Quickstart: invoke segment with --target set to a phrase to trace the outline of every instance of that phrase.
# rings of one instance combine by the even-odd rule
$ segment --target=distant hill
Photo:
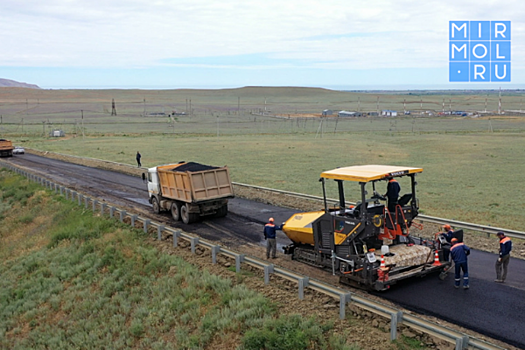
[[[20,87],[24,88],[41,89],[37,85],[24,83],[11,80],[7,79],[4,79],[0,78],[0,87]]]

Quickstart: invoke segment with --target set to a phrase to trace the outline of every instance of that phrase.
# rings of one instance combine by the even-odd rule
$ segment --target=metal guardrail
[[[499,231],[503,231],[508,236],[521,239],[525,239],[525,232],[503,228],[485,225],[481,225],[455,220],[441,218],[419,214],[416,219],[421,221],[439,224],[441,225],[445,224],[449,224],[455,227],[481,232],[487,233],[488,235],[495,234]],[[323,201],[323,197],[316,196],[281,190],[264,187],[245,184],[241,183],[233,182],[233,184],[238,186],[271,192],[309,200]],[[338,200],[329,198],[329,201],[338,203]],[[345,202],[349,205],[356,205],[352,202]]]
[[[36,182],[60,195],[64,195],[67,200],[76,201],[87,209],[90,201],[93,212],[97,212],[99,207],[102,215],[109,213],[110,218],[117,218],[117,214],[120,221],[124,223],[124,218],[129,217],[132,227],[136,228],[136,223],[141,222],[145,233],[149,233],[149,227],[157,227],[157,240],[162,240],[164,231],[172,235],[173,247],[178,247],[179,238],[190,242],[191,252],[195,255],[197,246],[203,246],[211,251],[212,264],[217,264],[217,256],[221,254],[235,259],[237,273],[241,272],[241,264],[245,263],[264,270],[264,284],[269,284],[271,274],[298,283],[298,299],[304,299],[304,292],[308,288],[330,296],[339,300],[340,310],[340,320],[345,318],[347,305],[351,303],[361,308],[386,318],[390,319],[390,335],[391,340],[397,339],[397,331],[400,324],[439,338],[454,344],[456,350],[469,349],[469,348],[485,350],[503,350],[503,348],[460,332],[448,328],[401,311],[389,306],[356,295],[348,291],[316,280],[311,278],[268,263],[257,258],[238,253],[177,229],[170,228],[146,218],[142,218],[135,214],[131,214],[126,211],[99,201],[83,194],[52,182],[0,160],[1,165],[21,175],[25,176],[31,181]]]

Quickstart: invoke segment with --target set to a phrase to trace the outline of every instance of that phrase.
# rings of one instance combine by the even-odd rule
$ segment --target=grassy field
[[[0,299],[0,349],[217,349],[336,349],[359,350],[358,346],[351,344],[352,335],[344,332],[334,335],[334,321],[285,313],[282,305],[247,287],[242,281],[250,276],[229,272],[230,278],[218,276],[187,262],[179,256],[163,253],[151,244],[143,232],[107,218],[101,218],[19,176],[0,170]],[[403,341],[398,341],[399,349],[407,348]]]
[[[185,160],[215,165],[229,165],[233,181],[321,196],[321,188],[317,180],[322,171],[337,167],[359,164],[384,164],[422,167],[425,171],[418,177],[420,206],[424,214],[519,230],[523,230],[525,219],[524,188],[519,185],[525,166],[521,160],[525,155],[525,117],[495,115],[488,117],[434,117],[413,115],[394,118],[345,118],[293,117],[295,113],[318,113],[325,108],[357,110],[357,100],[361,109],[376,109],[378,94],[292,88],[246,88],[229,90],[168,90],[164,91],[116,90],[71,90],[57,91],[18,89],[0,90],[1,137],[9,138],[22,145],[39,149],[133,164],[136,151],[141,151],[143,165],[148,166]],[[497,92],[481,95],[450,93],[446,95],[435,93],[420,94],[429,105],[440,106],[442,100],[450,99],[461,109],[482,109],[478,104],[487,98],[489,105],[497,104]],[[396,109],[404,101],[410,101],[414,107],[421,98],[418,93],[380,94],[380,108]],[[520,109],[522,96],[505,92],[502,96],[504,106]],[[144,112],[189,111],[187,115],[143,117]],[[49,138],[46,133],[53,128],[62,128],[68,135],[64,138]],[[110,116],[112,97],[116,100],[118,116]],[[355,192],[350,191],[347,200],[356,200]]]

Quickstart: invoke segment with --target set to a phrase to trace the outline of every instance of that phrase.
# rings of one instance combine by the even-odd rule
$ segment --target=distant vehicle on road
[[[12,152],[14,154],[25,154],[25,149],[23,147],[19,146],[15,146]]]

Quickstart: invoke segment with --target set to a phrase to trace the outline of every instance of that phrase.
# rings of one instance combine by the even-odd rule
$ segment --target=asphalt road
[[[525,261],[511,258],[507,280],[504,284],[495,283],[495,270],[494,266],[497,255],[473,250],[469,257],[470,289],[466,290],[453,288],[453,270],[443,282],[435,275],[403,281],[386,292],[374,294],[420,314],[434,316],[521,348],[525,348],[525,322],[522,318],[525,312]],[[114,172],[72,164],[28,154],[7,159],[13,163],[24,166],[45,176],[50,180],[133,210],[152,213],[147,198],[147,189],[140,178]],[[263,246],[262,227],[269,217],[274,217],[277,223],[287,220],[295,211],[238,198],[229,201],[229,213],[227,217],[208,220],[188,226],[180,222],[176,223],[167,215],[160,215],[157,219],[172,226],[191,231],[202,237],[233,248],[238,244],[250,243]],[[284,234],[278,233],[278,245],[282,246],[291,243]]]

